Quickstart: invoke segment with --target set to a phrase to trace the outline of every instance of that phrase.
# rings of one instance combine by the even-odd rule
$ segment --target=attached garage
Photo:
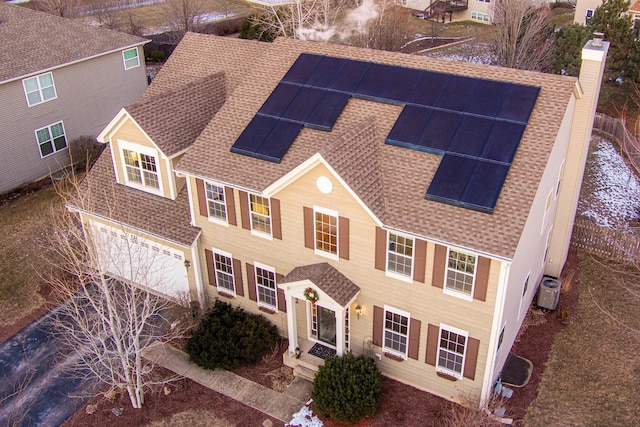
[[[189,286],[185,264],[185,252],[139,236],[126,230],[90,220],[85,230],[88,240],[95,241],[100,264],[105,273],[166,295],[185,303],[189,302]]]

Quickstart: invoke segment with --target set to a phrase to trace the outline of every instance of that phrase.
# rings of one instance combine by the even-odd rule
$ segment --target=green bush
[[[154,50],[149,53],[148,57],[149,61],[154,62],[161,62],[165,61],[166,58],[164,52],[160,50]]]
[[[328,417],[341,422],[353,423],[365,417],[374,415],[379,405],[381,384],[380,371],[373,360],[364,356],[354,357],[350,352],[342,357],[331,357],[326,359],[324,366],[321,366],[314,380],[312,394],[314,412],[323,417]]]
[[[251,314],[217,299],[213,308],[206,314],[193,335],[187,342],[186,350],[193,362],[206,369],[214,369],[218,368],[229,369],[256,364],[264,354],[272,349],[279,342],[279,336],[276,326],[269,322],[264,316]]]

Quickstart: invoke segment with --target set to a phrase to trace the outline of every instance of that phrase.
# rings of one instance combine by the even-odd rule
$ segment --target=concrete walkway
[[[284,392],[280,393],[274,390],[225,370],[205,370],[190,362],[187,354],[167,344],[160,342],[156,342],[142,353],[144,357],[163,367],[192,380],[204,386],[262,412],[285,423],[291,421],[293,414],[299,411],[310,398],[312,385],[309,381],[296,377]]]

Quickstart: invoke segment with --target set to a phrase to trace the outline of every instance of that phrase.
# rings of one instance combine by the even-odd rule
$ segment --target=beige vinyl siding
[[[68,143],[72,139],[85,135],[95,137],[101,131],[123,106],[135,102],[146,88],[146,75],[144,65],[125,72],[120,51],[52,70],[57,98],[28,108],[21,79],[0,85],[0,149],[3,154],[0,160],[0,194],[23,183],[40,178],[69,164],[67,150],[41,159],[34,131],[50,124],[63,121]]]
[[[585,25],[586,21],[585,22],[586,13],[587,9],[592,9],[595,11],[596,8],[602,5],[603,1],[601,0],[578,0],[575,4],[574,23],[579,23],[577,24]],[[632,5],[635,2],[631,2]]]
[[[185,186],[186,184],[186,178],[182,176],[179,177],[174,174],[175,183],[176,189],[176,194],[179,194]],[[175,170],[175,167],[183,156],[185,154],[182,154],[170,160],[171,162],[171,166],[172,170]]]
[[[431,285],[435,244],[427,242],[425,283],[416,282],[410,283],[387,277],[384,271],[375,270],[375,236],[376,222],[324,166],[319,165],[274,196],[280,201],[280,212],[282,220],[282,240],[269,240],[254,236],[240,226],[224,226],[213,223],[198,214],[197,195],[191,194],[195,215],[195,225],[202,228],[201,248],[219,248],[231,253],[245,264],[259,262],[275,267],[277,272],[285,275],[297,266],[328,262],[362,289],[356,301],[364,308],[360,319],[354,316],[351,322],[351,347],[356,354],[362,353],[364,337],[371,337],[373,329],[373,306],[389,305],[408,312],[422,323],[418,355],[418,359],[399,362],[384,358],[380,363],[383,373],[419,388],[458,401],[460,391],[480,392],[492,318],[499,272],[499,263],[492,260],[486,302],[477,301],[469,302],[445,294]],[[475,379],[452,382],[436,376],[434,367],[425,363],[426,330],[429,323],[436,324],[443,323],[468,331],[469,336],[481,340]],[[338,260],[316,255],[312,249],[305,248],[303,207],[315,206],[337,209],[339,216],[348,218],[350,231],[349,245],[350,249],[349,260]],[[316,180],[321,175],[331,178],[334,190],[329,194],[322,194],[316,187]],[[256,302],[250,301],[245,291],[245,298],[236,298],[233,302],[251,312],[258,312]],[[280,327],[281,332],[286,331],[286,314],[278,313],[266,316]],[[307,329],[305,313],[302,321],[298,315],[298,336],[305,338]],[[217,293],[213,286],[208,286],[209,297],[215,298]],[[236,214],[240,216],[240,205],[236,190]],[[195,179],[191,177],[190,187],[195,188]],[[302,300],[296,310],[300,314]]]

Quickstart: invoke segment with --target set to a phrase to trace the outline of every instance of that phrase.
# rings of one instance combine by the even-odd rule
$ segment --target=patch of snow
[[[432,57],[450,60],[468,62],[489,65],[492,63],[492,55],[490,49],[490,45],[486,43],[470,42],[446,47],[426,52],[424,56]]]
[[[292,415],[292,420],[285,426],[290,427],[323,427],[323,422],[316,416],[313,413],[309,407],[311,400],[310,400],[297,412]]]
[[[30,0],[8,0],[10,1],[6,1],[6,3],[11,4],[21,4],[30,2]]]
[[[585,185],[589,179],[592,186],[591,192],[580,199],[578,206],[578,213],[592,219],[599,225],[617,229],[626,228],[627,221],[638,218],[638,210],[640,206],[640,183],[634,172],[625,162],[622,156],[616,149],[610,141],[598,136],[593,136],[597,143],[597,147],[588,160],[585,173]]]

